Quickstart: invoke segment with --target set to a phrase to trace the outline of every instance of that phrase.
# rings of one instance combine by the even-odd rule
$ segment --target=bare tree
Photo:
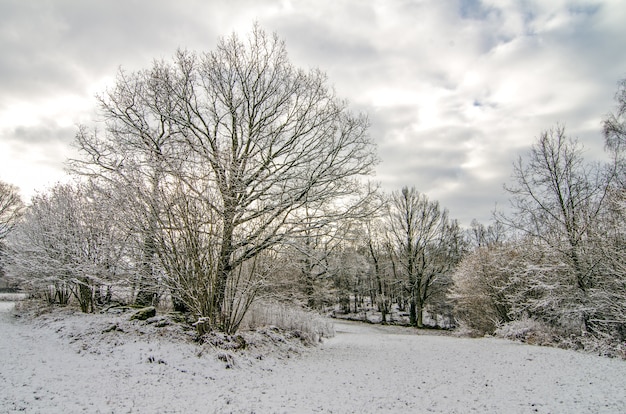
[[[600,166],[585,163],[582,156],[582,148],[576,141],[566,137],[564,128],[560,126],[542,133],[536,144],[532,146],[527,162],[523,161],[521,157],[514,166],[514,186],[505,187],[510,194],[514,212],[511,217],[499,216],[500,220],[512,228],[539,239],[562,254],[563,259],[570,265],[576,286],[583,292],[593,285],[594,271],[597,264],[590,255],[586,254],[590,241],[596,238],[595,231],[610,187],[611,177],[606,175]]]
[[[467,231],[467,235],[470,245],[477,247],[488,247],[502,244],[506,238],[506,231],[505,227],[501,222],[497,221],[487,226],[474,219],[471,223],[470,227]]]
[[[292,257],[299,265],[301,284],[308,309],[320,309],[329,302],[332,278],[334,271],[333,257],[341,248],[342,241],[345,236],[346,226],[328,223],[323,226],[317,227],[310,225],[312,218],[318,214],[304,207],[301,218],[303,222],[308,222],[304,231],[288,242],[292,252]]]
[[[135,235],[141,271],[135,285],[135,302],[140,305],[151,305],[157,300],[158,290],[159,267],[157,262],[158,254],[156,250],[157,226],[163,203],[160,187],[172,175],[168,172],[174,168],[172,153],[178,149],[172,136],[176,134],[171,123],[165,117],[173,102],[161,83],[169,76],[164,65],[155,63],[153,70],[134,73],[119,72],[116,85],[98,98],[99,110],[105,124],[104,133],[81,126],[77,134],[75,144],[83,157],[69,161],[72,171],[97,183],[103,195],[108,197],[112,206],[125,210],[126,214],[119,219]]]
[[[512,215],[497,214],[498,222],[513,230],[516,237],[503,243],[483,243],[486,228],[473,225],[473,236],[479,247],[464,260],[456,273],[453,294],[460,317],[471,326],[482,331],[490,331],[499,323],[528,318],[547,326],[557,335],[577,335],[593,347],[622,347],[626,332],[624,289],[626,285],[623,270],[625,232],[624,228],[624,147],[625,141],[624,114],[626,110],[626,83],[621,81],[617,96],[619,110],[605,119],[604,128],[607,149],[612,158],[605,165],[585,162],[582,148],[577,141],[566,137],[564,127],[558,126],[542,133],[526,158],[521,158],[514,164],[513,185],[505,187],[511,195]]]
[[[275,36],[269,36],[259,28],[255,28],[246,45],[235,36],[221,41],[216,51],[199,58],[189,54],[179,54],[177,69],[183,82],[175,86],[174,92],[182,104],[174,119],[183,129],[184,142],[192,151],[196,163],[205,167],[192,172],[204,174],[214,185],[219,196],[211,202],[221,221],[221,237],[214,302],[215,316],[221,317],[224,290],[234,268],[292,234],[332,219],[323,209],[315,209],[322,214],[303,224],[294,213],[308,205],[319,205],[341,197],[346,198],[354,194],[356,176],[370,173],[374,160],[371,144],[367,136],[367,120],[363,117],[354,117],[325,85],[326,77],[319,71],[304,72],[293,68],[288,62],[283,42]],[[342,215],[351,211],[352,203],[347,202],[346,208],[336,214]]]
[[[19,194],[17,187],[7,183],[0,181],[0,277],[4,276],[6,248],[4,240],[13,229],[18,222],[23,213],[24,205]]]
[[[103,101],[107,119],[107,134],[120,134],[147,149],[144,160],[159,166],[153,170],[161,175],[151,188],[160,187],[163,182],[176,181],[183,192],[209,209],[216,238],[214,266],[203,276],[212,280],[210,303],[203,316],[209,318],[214,327],[229,330],[225,299],[229,281],[244,264],[287,238],[352,214],[362,201],[360,179],[372,172],[376,159],[373,147],[367,134],[368,122],[365,116],[352,114],[344,101],[338,99],[326,84],[326,76],[318,70],[305,71],[294,68],[288,61],[284,43],[275,35],[269,35],[256,26],[246,42],[234,36],[219,41],[216,51],[199,55],[188,52],[179,52],[173,63],[156,62],[151,70],[128,76],[119,75],[117,87]],[[99,165],[97,161],[104,152],[90,144],[97,141],[96,134],[83,135],[84,142],[81,146],[90,150],[87,166],[94,166],[98,175],[104,170],[117,173],[120,162]],[[320,213],[303,223],[297,213],[309,205],[320,206],[341,199],[338,209],[314,209]],[[161,217],[163,205],[153,212],[149,217]],[[121,150],[111,140],[111,153]]]
[[[514,302],[517,308],[523,308],[549,324],[559,326],[571,332],[578,329],[588,333],[600,332],[604,329],[597,326],[596,320],[607,318],[598,314],[600,307],[599,297],[606,297],[607,288],[615,277],[606,271],[607,258],[602,252],[615,229],[608,219],[617,169],[615,162],[604,166],[584,162],[582,148],[576,141],[566,137],[564,128],[558,127],[542,133],[525,162],[521,157],[514,166],[514,186],[506,187],[510,193],[514,212],[510,217],[500,216],[501,221],[521,233],[533,247],[534,257],[527,256],[526,270],[520,276],[520,283],[526,286],[527,294],[521,294]]]
[[[369,263],[364,254],[358,250],[354,244],[349,242],[345,242],[340,245],[340,247],[331,258],[333,265],[333,272],[332,274],[338,300],[344,311],[358,313],[363,309],[366,304],[366,300],[370,298],[370,294],[371,290],[369,284],[371,271]],[[355,308],[350,308],[352,303]]]
[[[624,156],[626,149],[626,79],[622,79],[618,84],[618,90],[615,96],[617,103],[616,111],[608,114],[603,121],[603,131],[605,138],[606,148],[616,156],[619,160],[623,170]],[[623,176],[622,178],[622,186],[624,185]]]
[[[613,157],[616,180],[610,189],[608,208],[603,218],[601,228],[597,230],[604,235],[601,241],[602,259],[599,271],[605,276],[598,282],[598,288],[592,294],[597,305],[595,314],[590,322],[598,327],[620,343],[626,343],[626,265],[626,209],[626,78],[618,81],[618,89],[615,95],[617,105],[615,111],[608,114],[604,119],[603,128],[606,148]]]
[[[11,235],[9,239],[9,269],[13,277],[18,278],[36,293],[44,293],[51,303],[67,304],[71,295],[76,298],[83,312],[93,312],[98,301],[106,300],[110,293],[107,289],[116,284],[126,276],[123,262],[125,237],[118,231],[115,216],[118,212],[99,208],[100,203],[90,195],[89,187],[58,184],[46,193],[35,196],[25,214],[24,219]]]
[[[390,228],[399,265],[398,269],[406,279],[406,289],[409,294],[409,314],[411,326],[423,327],[423,313],[428,300],[436,293],[441,293],[441,288],[449,286],[451,271],[460,259],[462,239],[460,228],[456,222],[449,219],[447,210],[441,208],[438,202],[429,200],[426,195],[420,193],[413,188],[404,187],[401,191],[393,193],[390,205]]]
[[[392,265],[393,261],[389,253],[392,249],[389,242],[387,230],[385,227],[384,217],[376,217],[365,221],[363,241],[367,255],[372,264],[373,275],[374,279],[374,287],[372,297],[372,301],[376,303],[378,309],[381,313],[381,323],[388,323],[388,316],[391,312],[391,308],[398,285],[402,281],[394,280],[393,276]]]
[[[16,186],[0,181],[0,241],[2,241],[14,227],[17,223],[22,214],[24,206]]]

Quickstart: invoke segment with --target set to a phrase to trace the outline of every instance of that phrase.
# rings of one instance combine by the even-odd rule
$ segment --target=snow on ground
[[[335,322],[336,335],[315,348],[296,347],[291,355],[253,347],[244,354],[233,352],[235,368],[226,369],[228,353],[189,342],[185,331],[176,327],[128,321],[128,315],[83,315],[78,313],[58,312],[28,321],[3,311],[0,315],[0,412],[61,413],[394,413],[621,413],[626,412],[626,361],[600,357],[564,350],[532,346],[491,338],[473,339],[419,333],[410,328],[388,327],[341,321]]]

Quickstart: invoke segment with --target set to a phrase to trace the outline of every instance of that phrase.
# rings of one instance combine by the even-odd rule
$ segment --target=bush
[[[509,297],[516,288],[510,277],[520,265],[520,255],[515,245],[504,245],[477,248],[463,259],[453,275],[453,286],[448,297],[453,300],[457,324],[472,333],[473,336],[480,336],[493,333],[497,327],[510,321],[511,305]]]
[[[528,318],[524,318],[503,325],[495,331],[497,337],[513,340],[535,345],[552,346],[567,349],[583,351],[596,354],[601,356],[626,359],[626,343],[618,341],[612,336],[599,333],[592,334],[583,332],[581,333],[573,333],[560,329],[556,329],[545,323]]]
[[[518,320],[507,323],[496,329],[495,334],[498,337],[522,342],[535,345],[545,345],[554,346],[561,342],[561,335],[553,328],[541,322],[527,318]]]

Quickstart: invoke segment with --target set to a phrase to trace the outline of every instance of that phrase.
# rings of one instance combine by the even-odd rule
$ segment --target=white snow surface
[[[250,347],[244,352],[219,350],[188,341],[189,334],[174,326],[158,327],[144,322],[128,321],[128,315],[87,315],[69,312],[58,312],[33,319],[17,318],[7,311],[0,313],[0,412],[59,413],[441,413],[626,413],[626,361],[552,348],[533,346],[492,338],[474,339],[419,333],[410,328],[388,327],[341,321],[335,321],[336,337],[323,340],[320,346],[307,348],[277,339],[277,350]],[[225,367],[234,360],[234,368]]]

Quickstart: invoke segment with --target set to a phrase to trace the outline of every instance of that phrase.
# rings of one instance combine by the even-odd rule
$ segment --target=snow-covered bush
[[[499,327],[510,322],[530,319],[541,322],[571,334],[577,334],[583,331],[582,315],[591,308],[589,301],[581,295],[572,279],[569,269],[551,249],[546,245],[528,238],[512,241],[503,244],[479,248],[465,257],[454,276],[454,285],[449,296],[454,300],[457,320],[476,334],[491,334]]]
[[[498,326],[511,320],[510,314],[512,305],[509,298],[512,288],[511,277],[515,272],[515,268],[520,266],[520,255],[514,245],[503,245],[478,248],[464,258],[453,275],[453,286],[449,295],[455,305],[455,315],[458,324],[473,335],[491,334]]]
[[[497,337],[513,340],[536,345],[557,345],[560,341],[560,335],[554,328],[544,323],[528,318],[522,318],[522,319],[509,322],[496,329],[495,333]]]

